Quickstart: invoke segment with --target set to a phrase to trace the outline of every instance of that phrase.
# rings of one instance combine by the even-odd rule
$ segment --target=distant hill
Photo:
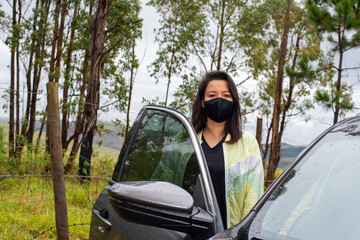
[[[105,126],[105,128],[109,130],[110,133],[104,133],[100,136],[99,134],[96,135],[94,141],[94,149],[100,150],[101,149],[106,150],[104,151],[110,154],[107,154],[113,156],[116,158],[118,154],[121,149],[124,139],[122,136],[117,135],[121,130],[119,126],[116,126],[110,122],[102,122]],[[287,167],[290,162],[292,161],[304,150],[305,146],[293,146],[286,143],[282,143],[281,152],[281,158],[279,163],[278,168],[283,168]],[[0,118],[0,124],[6,126],[8,125],[6,118]],[[41,123],[40,121],[36,121],[35,126],[35,130],[40,129]],[[269,152],[266,159],[266,166],[269,156]],[[101,146],[99,149],[98,145],[101,141]],[[45,133],[46,129],[46,125],[43,130]],[[69,134],[70,135],[72,134],[72,130]]]
[[[101,146],[104,147],[119,150],[121,149],[123,142],[123,137],[121,136],[117,136],[117,135],[120,131],[119,127],[114,125],[110,122],[104,122],[106,123],[100,122],[104,124],[106,129],[111,133],[104,133],[100,136],[99,134],[95,135],[94,142],[94,144],[98,145],[102,140],[102,142]],[[0,125],[5,126],[3,127],[8,127],[8,122],[7,118],[3,117],[0,117]],[[35,121],[35,131],[39,130],[41,126],[41,121]],[[73,128],[75,127],[70,127],[71,129],[68,134],[70,137],[73,133]],[[43,135],[46,131],[46,124],[43,129]],[[70,123],[74,126],[75,123]]]
[[[121,136],[117,136],[117,133],[120,131],[114,126],[111,128],[108,126],[105,127],[110,128],[112,133],[110,134],[96,135],[94,139],[94,143],[97,144],[101,142],[102,140],[101,146],[118,150],[121,150],[121,148],[123,144],[124,138]]]
[[[290,163],[304,150],[306,146],[294,146],[284,143],[286,144],[282,144],[280,151],[280,154],[281,158],[278,165],[278,168],[286,168],[288,165]],[[268,161],[269,157],[269,153],[268,152],[266,159],[266,168]]]

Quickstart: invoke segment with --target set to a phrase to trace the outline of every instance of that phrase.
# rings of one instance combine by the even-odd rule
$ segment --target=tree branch
[[[195,51],[195,53],[199,59],[205,69],[205,72],[207,72],[207,68],[203,60],[194,46],[194,44],[192,43],[194,51]]]
[[[249,75],[246,79],[237,84],[236,85],[236,86],[240,86],[241,85],[250,79],[250,77]]]
[[[121,37],[115,42],[116,43],[112,45],[109,49],[104,52],[101,53],[100,59],[107,54],[117,46],[123,39],[123,37]]]
[[[342,68],[342,71],[351,70],[353,70],[360,69],[360,65],[359,67],[347,68]]]
[[[106,35],[110,32],[119,27],[125,25],[135,24],[136,23],[144,21],[142,20],[144,19],[139,19],[139,20],[128,22],[116,25],[115,26],[110,28],[110,29],[105,30],[105,35]]]

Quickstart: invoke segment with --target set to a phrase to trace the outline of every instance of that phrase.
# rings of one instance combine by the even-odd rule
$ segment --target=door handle
[[[93,212],[100,221],[96,221],[98,222],[98,230],[103,233],[103,232],[107,232],[111,230],[111,227],[112,225],[108,219],[108,211],[104,209],[100,211],[96,209],[93,209]]]

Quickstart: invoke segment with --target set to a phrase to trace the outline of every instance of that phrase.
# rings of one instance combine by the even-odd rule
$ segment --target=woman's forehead
[[[211,81],[207,84],[207,86],[205,90],[207,92],[214,91],[218,91],[222,92],[225,91],[229,91],[229,89],[228,84],[226,80],[220,80],[216,79]]]

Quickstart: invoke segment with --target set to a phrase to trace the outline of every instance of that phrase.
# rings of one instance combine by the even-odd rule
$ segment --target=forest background
[[[356,113],[360,106],[357,49],[359,42],[359,1],[251,1],[201,0],[193,2],[157,0],[142,2],[135,0],[97,1],[93,0],[49,1],[8,0],[1,5],[1,62],[2,116],[8,115],[10,156],[21,156],[22,148],[45,136],[46,124],[46,82],[59,81],[60,87],[62,142],[63,152],[70,151],[66,169],[72,169],[75,157],[79,151],[86,153],[80,164],[87,163],[78,173],[89,175],[93,139],[94,135],[112,134],[126,136],[131,122],[144,104],[158,104],[172,107],[189,116],[191,112],[191,104],[198,83],[205,72],[211,70],[225,70],[233,76],[238,87],[245,124],[251,130],[257,116],[264,119],[263,133],[264,157],[268,154],[276,169],[280,156],[274,154],[279,151],[281,142],[305,145],[323,130],[345,116],[349,112]],[[111,120],[118,130],[114,132],[98,120]],[[41,121],[39,132],[35,137],[35,123]]]
[[[360,105],[359,53],[360,37],[360,1],[350,0],[325,1],[315,0],[300,1],[286,0],[206,0],[184,1],[154,0],[143,2],[136,0],[8,0],[0,2],[0,69],[1,115],[7,123],[5,127],[0,128],[1,161],[0,168],[2,176],[27,176],[36,172],[48,174],[50,145],[48,141],[46,87],[47,82],[59,82],[61,124],[61,143],[64,155],[65,173],[79,175],[85,178],[99,171],[89,172],[96,165],[104,169],[103,161],[94,162],[93,146],[95,136],[113,135],[119,138],[125,137],[132,122],[144,104],[158,104],[175,108],[190,117],[191,105],[198,84],[205,72],[212,70],[225,70],[233,77],[239,90],[244,121],[246,130],[254,133],[256,118],[263,118],[263,156],[269,156],[266,179],[268,185],[273,181],[280,158],[280,147],[283,142],[295,145],[305,145],[329,126],[350,115],[358,114]],[[105,164],[111,172],[111,163],[106,160]]]

